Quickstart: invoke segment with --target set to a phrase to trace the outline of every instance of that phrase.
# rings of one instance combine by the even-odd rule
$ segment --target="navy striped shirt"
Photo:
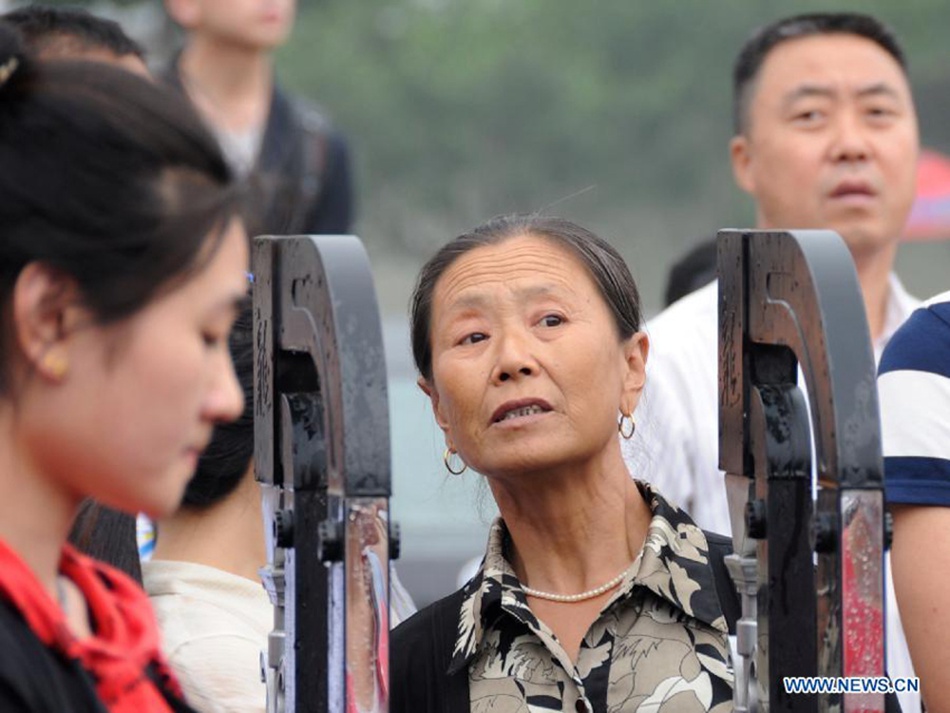
[[[950,506],[950,292],[946,292],[922,304],[895,334],[885,350],[879,365],[878,385],[880,400],[887,500],[891,503]]]

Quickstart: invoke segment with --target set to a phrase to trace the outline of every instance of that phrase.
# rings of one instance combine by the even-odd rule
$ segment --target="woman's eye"
[[[548,327],[555,327],[560,325],[565,321],[561,316],[554,314],[549,314],[551,315],[546,315],[542,318],[540,323]]]
[[[487,335],[483,333],[477,332],[470,334],[463,338],[460,343],[463,344],[471,344],[479,342],[487,339]]]

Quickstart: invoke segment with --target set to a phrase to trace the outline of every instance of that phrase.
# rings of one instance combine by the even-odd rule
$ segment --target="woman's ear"
[[[77,326],[82,311],[78,302],[78,290],[73,279],[44,263],[34,262],[23,268],[17,278],[12,293],[12,312],[14,341],[25,361],[29,371],[34,371],[51,381],[58,382],[66,376],[69,368],[68,337]]]
[[[628,416],[634,412],[639,401],[646,381],[646,365],[649,352],[649,339],[646,333],[642,331],[638,331],[623,343],[624,362],[625,368],[623,382],[623,390],[621,396],[621,412]]]
[[[453,446],[450,437],[448,422],[442,411],[440,397],[438,391],[432,382],[420,376],[417,383],[421,390],[429,397],[435,419],[438,425],[444,433],[447,447],[452,448]]]

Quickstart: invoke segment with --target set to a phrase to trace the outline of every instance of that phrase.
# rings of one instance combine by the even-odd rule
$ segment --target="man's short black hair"
[[[96,16],[83,9],[74,7],[54,7],[42,5],[32,5],[17,9],[0,16],[2,20],[17,28],[29,48],[40,56],[72,57],[83,51],[107,51],[118,57],[133,55],[144,61],[144,50],[139,44],[128,36],[117,22]]]
[[[838,34],[847,34],[865,38],[877,44],[895,59],[906,74],[907,65],[904,53],[891,29],[875,18],[862,13],[826,13],[804,14],[778,20],[755,31],[746,42],[738,55],[733,71],[733,99],[734,129],[737,136],[747,129],[750,100],[754,83],[765,59],[772,49],[785,41],[817,35]]]

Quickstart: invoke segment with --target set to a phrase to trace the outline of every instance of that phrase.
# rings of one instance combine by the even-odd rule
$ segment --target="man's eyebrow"
[[[810,84],[803,84],[786,94],[782,102],[784,107],[788,108],[801,99],[812,97],[817,97],[833,99],[839,95],[839,90],[828,85]],[[864,98],[876,96],[890,96],[896,99],[900,99],[900,93],[891,85],[886,82],[876,82],[859,88],[853,94],[860,98]]]
[[[827,85],[803,84],[788,92],[783,98],[782,103],[783,107],[788,108],[801,99],[813,97],[829,98],[833,98],[837,95],[837,91],[833,88]]]
[[[896,99],[900,99],[900,94],[896,88],[885,82],[878,82],[859,89],[856,93],[858,97],[863,98],[883,95],[892,97]]]

